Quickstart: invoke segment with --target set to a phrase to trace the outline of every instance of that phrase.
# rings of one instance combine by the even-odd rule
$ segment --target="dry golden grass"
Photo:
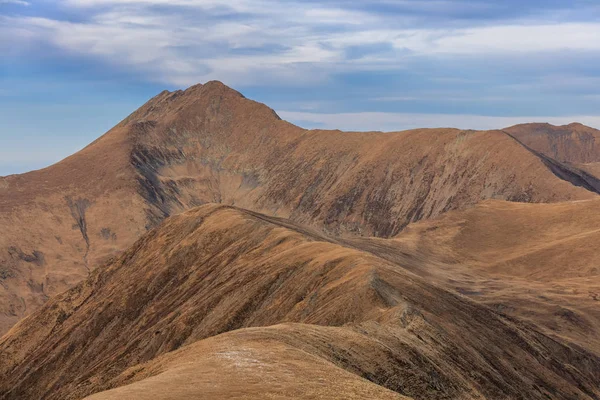
[[[367,248],[377,246],[385,248],[389,259],[399,260],[413,266],[412,271],[440,284],[511,315],[531,321],[550,334],[566,337],[600,353],[600,295],[600,257],[596,250],[600,235],[600,202],[596,200],[585,201],[551,204],[530,204],[487,201],[465,211],[451,212],[439,218],[414,224],[392,240],[363,239],[360,244]]]
[[[128,247],[145,232],[168,216],[208,202],[229,204],[311,225],[335,236],[355,235],[388,237],[397,233],[410,222],[438,216],[449,210],[467,208],[489,198],[531,202],[551,202],[592,198],[596,194],[558,178],[542,160],[502,131],[479,132],[450,129],[426,129],[392,133],[304,130],[281,120],[266,106],[249,100],[217,81],[180,91],[161,93],[84,150],[46,169],[0,179],[0,333],[4,332],[18,320],[36,310],[49,298],[64,291],[88,276],[90,270]]]
[[[182,91],[161,93],[84,150],[49,168],[0,180],[0,333],[9,330],[0,340],[0,399],[124,399],[235,398],[596,399],[600,397],[600,260],[596,248],[600,235],[597,131],[577,124],[561,127],[533,124],[486,132],[428,129],[389,133],[304,130],[279,119],[273,111],[214,81]]]
[[[289,326],[277,326],[272,328],[260,328],[246,329],[200,341],[147,363],[124,372],[118,388],[85,397],[90,400],[135,400],[140,399],[173,400],[197,398],[214,399],[397,399],[409,399],[347,371],[326,360],[277,339],[278,330],[287,330]],[[273,337],[260,337],[269,334]]]
[[[17,325],[0,340],[0,396],[7,398],[77,399],[98,392],[129,385],[98,396],[139,398],[163,383],[162,393],[200,393],[195,390],[222,395],[248,393],[249,398],[262,391],[275,398],[295,398],[302,381],[309,396],[333,396],[337,380],[349,382],[343,395],[358,396],[370,392],[386,397],[392,394],[367,383],[363,378],[384,388],[415,399],[476,398],[596,398],[600,393],[597,384],[600,373],[600,359],[594,349],[568,337],[545,332],[532,323],[465,297],[432,277],[419,277],[417,265],[394,261],[392,251],[379,242],[394,244],[402,239],[343,240],[329,237],[293,222],[221,205],[206,205],[173,217],[143,237],[125,253],[93,273],[87,280],[52,301]],[[259,357],[267,371],[294,369],[293,378],[273,376],[281,385],[268,381],[256,382],[260,370],[236,370],[235,360],[218,360],[220,349],[230,345],[233,350]],[[180,372],[186,381],[198,383],[197,388],[180,385],[181,379],[166,383]],[[218,368],[231,372],[215,380],[211,378]]]

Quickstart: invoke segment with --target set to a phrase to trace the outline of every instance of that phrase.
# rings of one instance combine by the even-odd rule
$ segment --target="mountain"
[[[600,131],[577,123],[561,126],[554,126],[550,124],[531,123],[529,124],[523,124],[504,129],[507,132],[529,147],[558,161],[574,164],[583,164],[600,162]]]
[[[589,189],[596,192],[600,190],[600,144],[596,142],[600,137],[600,131],[577,123],[561,126],[555,126],[548,124],[531,123],[519,125],[505,129],[504,131],[540,157],[557,176]]]
[[[533,150],[514,134],[503,131],[464,131],[453,129],[425,129],[393,133],[305,130],[281,120],[268,106],[246,99],[239,93],[216,81],[182,91],[162,92],[85,149],[46,169],[0,178],[0,308],[0,333],[41,307],[49,299],[87,278],[95,268],[118,254],[167,217],[206,203],[229,204],[268,215],[282,217],[318,229],[331,237],[374,236],[386,238],[398,234],[408,223],[439,216],[448,211],[466,209],[488,198],[519,202],[548,203],[595,198],[600,187],[583,169]]]
[[[412,225],[395,239],[418,238],[420,247],[428,249],[446,257],[452,257],[458,261],[470,260],[471,266],[509,276],[514,276],[536,281],[553,281],[561,279],[587,278],[600,275],[600,255],[594,249],[594,244],[600,240],[600,202],[596,199],[587,201],[550,204],[538,204],[512,203],[497,201],[485,201],[468,210],[449,213],[439,218]]]
[[[597,350],[560,335],[547,333],[532,323],[442,286],[411,267],[393,260],[388,250],[400,248],[404,233],[395,239],[334,238],[297,223],[230,206],[210,204],[173,216],[138,240],[129,250],[93,271],[86,280],[54,299],[15,326],[0,341],[0,399],[77,399],[96,393],[91,399],[177,398],[196,395],[220,397],[271,398],[315,397],[320,398],[396,398],[393,392],[414,399],[476,398],[497,399],[593,399],[599,397],[600,359]]]

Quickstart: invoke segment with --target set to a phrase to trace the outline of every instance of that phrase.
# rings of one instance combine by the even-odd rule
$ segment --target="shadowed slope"
[[[505,129],[503,132],[512,137],[535,155],[558,177],[575,185],[596,193],[600,193],[600,180],[597,176],[595,169],[597,162],[584,163],[580,160],[596,159],[595,135],[600,135],[600,131],[578,124],[574,124],[558,127],[548,124],[525,124]]]
[[[530,148],[548,158],[549,163],[559,163],[558,168],[563,174],[563,179],[571,180],[576,184],[590,188],[597,192],[600,188],[600,131],[577,123],[573,123],[565,126],[555,126],[548,124],[527,124],[519,125],[505,129],[505,131]],[[557,174],[561,177],[561,172]]]
[[[561,126],[556,126],[544,123],[531,123],[518,125],[504,129],[509,133],[529,147],[559,162],[565,162],[573,164],[583,164],[600,162],[600,131],[596,129],[577,123]]]
[[[417,399],[470,398],[597,398],[599,393],[600,357],[563,339],[544,335],[529,323],[510,317],[445,290],[384,259],[341,244],[293,223],[225,206],[207,205],[172,218],[145,236],[120,257],[94,272],[86,281],[48,303],[42,309],[20,323],[0,340],[0,397],[8,399],[74,399],[146,378],[150,379],[126,390],[143,390],[173,368],[212,344],[233,339],[239,352],[265,350],[260,361],[270,365],[281,361],[281,352],[302,350],[308,354],[299,356],[301,379],[314,383],[314,375],[305,369],[308,358],[319,357],[315,362],[328,374],[326,379],[349,377],[332,367],[330,363],[389,389]],[[250,330],[244,328],[278,324],[282,322],[299,322],[303,324]],[[198,340],[238,329],[205,345]],[[180,352],[154,362],[155,358],[180,348]],[[372,388],[352,380],[359,391]],[[198,366],[215,368],[209,361]],[[128,369],[149,361],[135,370]],[[251,374],[247,383],[253,388]]]

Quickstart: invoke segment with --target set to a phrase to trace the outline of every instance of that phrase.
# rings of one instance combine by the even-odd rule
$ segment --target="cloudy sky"
[[[557,124],[579,121],[600,129],[600,3],[596,0],[314,0],[0,0],[0,176],[46,166],[83,147],[162,89],[180,89],[196,83],[217,79],[274,108],[282,117],[307,128],[319,127],[358,130],[398,130],[416,127],[450,126],[479,129],[498,128],[525,121],[545,121]]]

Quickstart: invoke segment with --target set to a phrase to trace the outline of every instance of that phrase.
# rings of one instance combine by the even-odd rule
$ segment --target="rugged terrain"
[[[162,92],[87,148],[55,165],[42,170],[0,178],[0,320],[0,332],[4,332],[17,321],[40,307],[46,300],[86,278],[95,267],[130,246],[141,235],[167,217],[207,202],[229,204],[310,225],[332,236],[367,236],[390,237],[400,232],[408,223],[436,216],[453,209],[465,209],[486,199],[540,203],[595,198],[598,186],[585,170],[560,159],[553,159],[522,144],[526,139],[506,131],[479,132],[450,129],[426,129],[394,133],[305,130],[279,119],[274,111],[215,81],[182,91]],[[576,160],[587,163],[590,157]]]
[[[305,130],[280,119],[275,112],[216,81],[181,91],[161,93],[86,148],[50,168],[0,179],[0,334],[0,399],[172,399],[191,398],[580,399],[600,399],[600,257],[595,250],[600,236],[600,184],[597,176],[600,154],[595,143],[599,131],[577,124],[560,127],[533,123],[494,131],[427,129],[390,133]]]
[[[206,205],[173,217],[140,239],[132,248],[94,272],[87,280],[47,303],[44,307],[14,327],[0,342],[0,392],[7,398],[75,399],[116,387],[120,388],[91,398],[141,398],[157,389],[170,394],[172,388],[183,395],[210,393],[217,397],[242,396],[260,399],[263,392],[293,399],[293,393],[363,398],[393,398],[393,392],[416,399],[473,398],[597,398],[600,394],[600,356],[568,338],[545,333],[530,322],[514,317],[446,289],[395,262],[361,249],[361,245],[328,237],[295,223],[223,205]],[[233,371],[213,378],[220,371]]]
[[[598,200],[549,204],[532,204],[486,201],[468,210],[448,213],[439,218],[412,224],[397,237],[387,240],[364,238],[353,240],[353,244],[397,263],[410,266],[411,271],[436,284],[511,316],[531,322],[548,334],[568,338],[586,348],[600,350],[600,300],[599,259],[595,247],[600,237],[598,212],[600,205]]]

